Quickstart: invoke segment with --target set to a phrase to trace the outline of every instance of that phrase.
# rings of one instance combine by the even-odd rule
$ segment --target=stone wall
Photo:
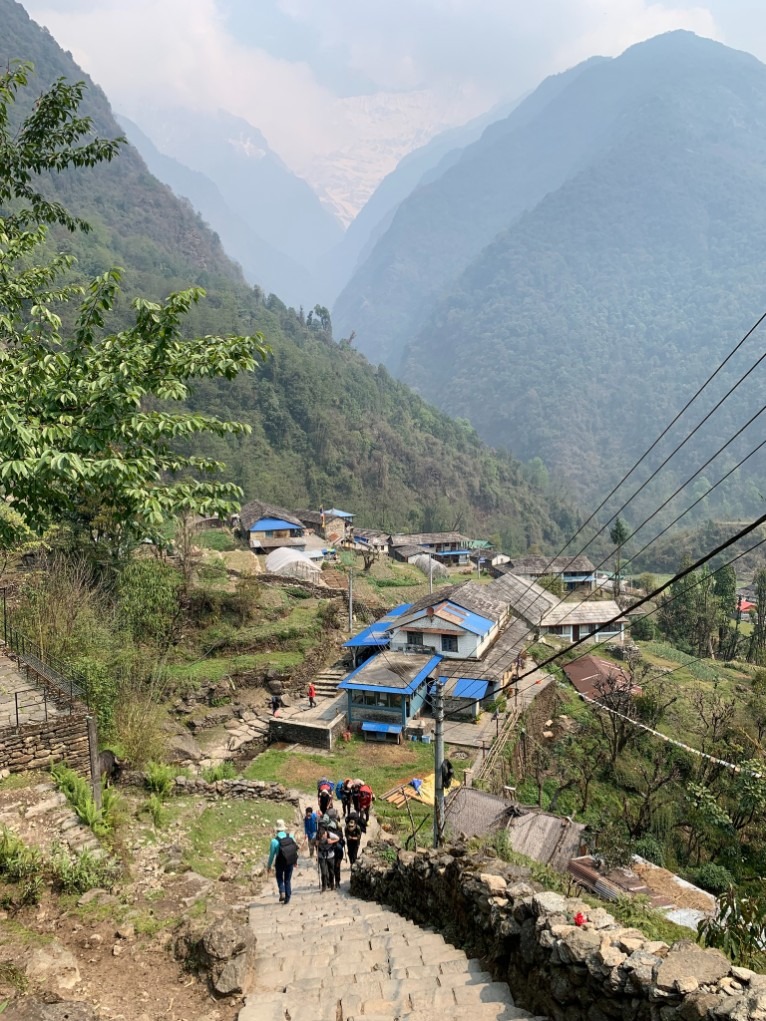
[[[90,765],[87,726],[87,716],[83,713],[74,713],[66,716],[60,716],[43,723],[25,725],[18,728],[4,728],[0,730],[0,769],[15,773],[36,769],[48,768],[54,764],[63,762],[83,775],[90,779]]]
[[[214,798],[218,797],[277,801],[289,803],[297,807],[299,804],[297,796],[290,792],[281,785],[275,782],[242,779],[220,780],[210,783],[201,778],[189,778],[179,775],[175,779],[173,793],[178,795],[191,794]]]
[[[288,718],[272,717],[269,724],[269,735],[272,742],[296,743],[308,746],[331,750],[336,742],[347,726],[347,719],[345,714],[340,714],[330,724],[310,722],[297,717]]]
[[[351,893],[390,906],[409,919],[440,929],[449,940],[482,960],[497,980],[507,981],[518,1006],[558,1021],[708,1021],[766,1020],[766,977],[735,966],[717,950],[704,950],[689,940],[669,946],[619,924],[604,908],[594,908],[583,901],[540,890],[524,870],[485,855],[468,855],[462,846],[445,851],[399,852],[391,845],[381,845],[366,851],[351,873]]]

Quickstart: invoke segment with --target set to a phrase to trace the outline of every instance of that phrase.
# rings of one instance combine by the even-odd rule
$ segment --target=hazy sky
[[[514,98],[537,84],[545,76],[595,54],[616,55],[633,42],[676,28],[687,28],[766,58],[766,7],[761,0],[659,0],[461,0],[23,0],[24,6],[103,88],[116,108],[140,121],[145,104],[182,105],[197,109],[226,109],[256,124],[284,160],[299,171],[317,158],[348,150],[368,131],[373,145],[390,109],[389,135],[410,133],[415,141],[449,124],[462,122],[503,99]]]

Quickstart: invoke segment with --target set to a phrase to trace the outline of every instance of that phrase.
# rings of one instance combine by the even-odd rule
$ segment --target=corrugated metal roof
[[[486,695],[488,685],[488,681],[466,678],[457,678],[450,684],[445,687],[445,694],[449,697],[477,700],[483,699]]]
[[[353,518],[354,514],[335,508],[330,509],[325,511],[325,517],[349,518]]]
[[[284,508],[261,501],[251,500],[242,506],[239,514],[240,526],[247,531],[251,528],[252,523],[262,518],[276,518],[285,521],[302,528],[302,522],[290,512]]]
[[[401,733],[402,729],[401,725],[388,724],[369,721],[363,721],[361,729],[368,732],[393,733]]]
[[[507,564],[497,569],[504,572],[487,587],[505,598],[511,610],[515,615],[523,617],[534,626],[539,625],[544,614],[548,612],[559,602],[559,598],[535,583],[510,573],[506,570]]]
[[[350,673],[338,684],[338,689],[353,690],[387,691],[400,694],[412,694],[429,675],[441,661],[442,657],[437,654],[428,657],[420,655],[397,652],[387,652],[371,657]]]
[[[363,629],[356,635],[344,643],[344,647],[349,648],[384,646],[389,644],[389,633],[393,622],[410,608],[411,604],[404,603],[394,608],[381,618]]]
[[[530,555],[532,556],[512,557],[509,562],[508,567],[515,573],[542,576],[549,574],[578,573],[593,574],[595,567],[587,556],[581,555],[570,557],[551,557]]]
[[[579,603],[561,602],[545,613],[541,621],[541,626],[560,626],[574,624],[602,624],[614,618],[619,618],[624,622],[621,609],[617,603],[611,600],[589,600]]]

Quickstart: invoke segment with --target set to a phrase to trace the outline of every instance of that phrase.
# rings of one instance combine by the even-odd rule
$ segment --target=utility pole
[[[349,568],[348,595],[348,623],[349,633],[353,634],[353,568]]]
[[[443,686],[440,680],[437,680],[433,692],[433,706],[435,721],[434,769],[435,773],[434,831],[433,846],[438,849],[443,839],[445,810],[444,801],[443,773],[442,769],[444,760],[444,736],[443,732],[444,714],[444,699]]]

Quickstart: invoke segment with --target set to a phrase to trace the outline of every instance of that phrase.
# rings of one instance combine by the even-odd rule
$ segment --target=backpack
[[[334,787],[333,783],[326,778],[323,778],[317,781],[317,792],[319,793],[324,789],[328,789],[332,791]]]
[[[279,843],[279,850],[276,856],[284,866],[293,866],[297,863],[298,857],[298,846],[293,837],[286,835],[287,836],[277,838]]]
[[[366,808],[370,807],[372,800],[372,789],[367,785],[363,785],[359,791],[359,803],[361,808]]]
[[[344,781],[340,779],[335,785],[335,794],[336,798],[341,799],[342,797],[344,785]]]

